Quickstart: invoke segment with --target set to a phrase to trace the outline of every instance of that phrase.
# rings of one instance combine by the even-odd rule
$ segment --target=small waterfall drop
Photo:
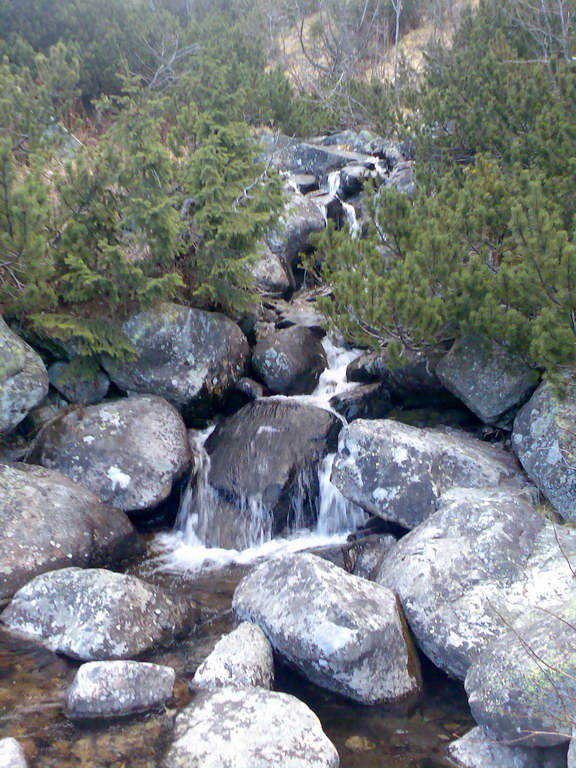
[[[356,238],[359,236],[361,229],[357,218],[356,211],[353,205],[344,201],[338,193],[341,182],[341,172],[339,170],[328,173],[327,182],[327,191],[331,198],[337,198],[342,206],[343,211],[352,237]]]
[[[210,546],[211,539],[218,538],[218,507],[224,503],[209,483],[210,459],[204,445],[214,429],[213,425],[204,431],[191,433],[191,445],[195,459],[189,482],[183,494],[175,528],[172,532],[158,535],[153,543],[158,553],[157,562],[160,569],[173,571],[212,569],[232,563],[244,563],[280,552],[287,552],[340,543],[366,519],[366,515],[361,509],[344,498],[330,480],[335,453],[325,456],[318,467],[316,513],[316,524],[313,529],[305,528],[299,512],[303,506],[303,500],[316,479],[301,477],[295,485],[292,502],[294,514],[288,536],[272,538],[272,516],[259,499],[249,497],[241,501],[241,508],[236,514],[235,525],[243,526],[240,535],[245,547],[240,550]],[[330,405],[330,398],[356,385],[346,381],[346,366],[359,355],[359,350],[343,349],[327,336],[323,341],[328,364],[321,376],[316,390],[310,395],[276,398],[302,402],[334,412]]]

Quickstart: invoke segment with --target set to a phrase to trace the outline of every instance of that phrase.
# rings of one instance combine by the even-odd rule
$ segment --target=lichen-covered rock
[[[527,747],[501,744],[491,740],[484,734],[480,728],[474,728],[461,738],[451,743],[448,749],[450,756],[458,768],[542,768],[543,755],[542,750]]]
[[[237,325],[224,315],[169,303],[163,304],[130,317],[123,325],[123,331],[140,356],[137,361],[124,363],[108,358],[104,360],[104,366],[113,382],[121,389],[130,393],[144,393],[159,395],[192,416],[210,414],[243,374],[248,360],[249,350],[247,339]]]
[[[530,396],[538,384],[539,374],[522,362],[514,359],[494,343],[490,343],[477,337],[466,337],[457,342],[436,366],[436,372],[444,386],[458,398],[486,424],[505,426],[510,424],[516,411]]]
[[[79,668],[67,694],[66,701],[66,712],[69,718],[104,718],[130,715],[160,708],[171,698],[175,679],[175,671],[170,667],[128,660],[88,662]]]
[[[170,644],[190,626],[192,608],[182,600],[174,599],[164,591],[148,584],[135,577],[102,569],[67,568],[42,574],[36,577],[17,592],[8,606],[0,616],[0,621],[10,630],[36,638],[49,649],[73,658],[85,661],[133,658],[157,646]]]
[[[294,149],[289,166],[289,170],[295,173],[308,173],[313,174],[317,177],[322,177],[331,172],[352,164],[370,164],[369,158],[360,153],[341,149],[336,146],[323,146],[319,144],[305,143],[300,143]]]
[[[233,609],[237,617],[257,624],[262,628],[280,657],[314,683],[365,704],[375,704],[402,700],[419,692],[421,687],[419,663],[394,594],[381,586],[351,575],[329,562],[310,554],[299,554],[275,558],[260,565],[244,578],[234,593]]]
[[[73,565],[85,565],[113,561],[134,552],[137,547],[137,535],[131,523],[124,513],[110,506],[101,503],[97,496],[58,472],[40,467],[15,463],[0,465],[0,602],[4,601],[39,573]]]
[[[29,411],[40,403],[47,394],[49,385],[47,372],[43,362],[39,355],[7,326],[0,316],[0,434],[9,432],[17,426],[26,416]]]
[[[576,567],[576,531],[549,523],[535,511],[528,497],[513,491],[499,489],[454,489],[443,496],[440,510],[403,538],[384,556],[375,580],[391,589],[399,596],[406,618],[420,648],[438,666],[452,676],[463,679],[471,664],[488,645],[502,634],[508,624],[535,606],[550,607],[561,603],[574,593],[574,579],[572,569]]]
[[[339,760],[336,749],[324,734],[319,720],[307,706],[290,695],[272,692],[256,687],[244,688],[225,688],[212,692],[202,692],[176,718],[174,740],[162,763],[162,768],[270,768],[274,766],[285,768],[338,768]]]
[[[486,487],[504,484],[520,488],[527,483],[514,457],[499,448],[465,434],[431,429],[421,429],[390,420],[364,420],[360,419],[345,427],[341,433],[339,450],[333,466],[332,481],[346,497],[367,511],[412,530],[436,510],[440,496],[451,487]]]
[[[412,196],[416,194],[417,186],[414,171],[414,163],[411,161],[404,161],[396,164],[390,175],[386,180],[385,185],[386,188],[394,187],[400,192],[408,196]]]
[[[256,686],[271,690],[274,680],[274,666],[272,648],[264,633],[257,625],[247,622],[243,622],[234,630],[220,639],[212,652],[197,669],[191,685],[191,689]]]
[[[221,421],[206,442],[205,447],[210,457],[209,484],[217,496],[212,503],[218,518],[200,522],[202,536],[213,546],[244,547],[253,533],[251,528],[256,513],[260,532],[267,528],[267,534],[283,529],[290,513],[298,510],[313,518],[312,506],[318,495],[318,465],[325,455],[335,449],[341,422],[332,413],[314,406],[287,400],[264,399],[250,403],[228,419]]]
[[[570,740],[574,723],[573,706],[576,694],[576,598],[572,597],[561,606],[549,605],[527,611],[482,652],[469,669],[465,683],[473,716],[488,736],[494,740],[521,743],[526,746],[552,746]]]
[[[87,405],[101,402],[107,395],[111,382],[104,372],[99,370],[93,375],[86,379],[81,377],[70,363],[56,362],[49,367],[48,372],[50,382],[69,402]]]
[[[17,740],[13,738],[4,738],[0,740],[0,768],[27,768],[28,764],[23,749]]]
[[[285,210],[279,222],[275,231],[267,236],[266,241],[271,251],[279,256],[284,263],[292,267],[298,265],[300,253],[310,248],[310,235],[322,231],[326,225],[326,217],[322,208],[311,199],[298,194],[293,194],[286,204]]]
[[[528,475],[554,507],[567,520],[576,522],[576,378],[567,376],[562,382],[565,388],[565,392],[557,392],[550,383],[544,382],[520,411],[515,419],[512,440],[513,448]]]
[[[132,512],[152,509],[168,497],[176,480],[181,477],[190,464],[191,456],[186,427],[178,411],[162,398],[153,396],[135,396],[92,406],[75,408],[57,417],[40,432],[30,456],[30,461],[61,472],[92,491],[102,500],[123,510]]]
[[[327,366],[326,356],[320,338],[312,331],[302,326],[293,326],[270,334],[257,343],[252,356],[252,365],[256,373],[270,391],[276,394],[292,395],[297,394],[310,394],[315,388],[322,372]]]
[[[260,250],[260,258],[251,266],[251,273],[254,278],[256,290],[261,293],[269,295],[281,295],[287,292],[293,286],[293,282],[288,274],[286,269],[280,257],[271,251],[267,244],[263,244]]]

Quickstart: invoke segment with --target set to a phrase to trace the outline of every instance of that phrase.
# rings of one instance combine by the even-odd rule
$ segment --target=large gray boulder
[[[137,550],[137,535],[131,523],[124,513],[100,502],[97,496],[58,472],[40,467],[14,463],[0,466],[0,604],[39,573],[75,565],[83,566],[120,559]]]
[[[570,740],[574,724],[573,703],[576,697],[576,597],[572,597],[560,607],[550,606],[530,610],[517,620],[480,654],[468,671],[465,684],[473,717],[489,737],[495,740],[520,743],[526,746],[553,746]]]
[[[326,356],[320,338],[310,329],[300,326],[293,326],[270,334],[257,343],[252,356],[252,365],[256,373],[272,393],[285,395],[310,394],[316,388],[321,373],[327,366]]]
[[[0,739],[0,768],[27,768],[28,764],[23,749],[17,740],[11,737]]]
[[[460,339],[436,366],[436,373],[445,387],[458,398],[486,424],[501,426],[510,425],[517,409],[526,402],[537,386],[540,376],[538,372],[512,357],[494,343],[472,336]]]
[[[414,169],[414,162],[410,161],[397,162],[390,175],[385,182],[385,188],[394,188],[399,192],[408,196],[415,196],[417,187]]]
[[[451,743],[448,749],[451,758],[458,768],[543,768],[543,755],[542,750],[522,746],[508,745],[494,742],[485,735],[480,728],[474,728],[461,738]]]
[[[7,326],[4,320],[0,316],[0,434],[10,432],[24,419],[29,411],[40,403],[47,394],[49,385],[47,372],[43,362],[39,355]]]
[[[514,491],[499,489],[454,489],[443,496],[439,511],[403,538],[385,555],[375,576],[377,582],[393,590],[400,599],[406,618],[420,648],[435,664],[453,677],[464,678],[471,663],[520,616],[536,606],[550,609],[566,600],[574,591],[573,569],[576,565],[576,531],[553,525],[537,513],[526,495]]]
[[[174,599],[164,591],[148,584],[135,577],[102,569],[68,568],[39,575],[18,591],[0,616],[0,621],[10,630],[36,638],[49,649],[67,656],[85,661],[133,658],[155,647],[172,643],[176,637],[188,629],[191,619],[191,607],[181,600]]]
[[[557,511],[567,520],[576,522],[576,378],[567,377],[562,380],[564,391],[556,391],[551,383],[544,382],[521,410],[515,419],[512,437],[512,446],[526,472]]]
[[[83,377],[72,363],[56,362],[49,367],[48,372],[51,385],[57,390],[71,403],[79,403],[85,405],[99,403],[106,397],[110,386],[110,381],[107,375],[102,371],[98,370],[87,378]]]
[[[254,280],[256,290],[265,295],[283,295],[293,287],[293,275],[289,274],[283,262],[277,253],[273,253],[267,244],[263,243],[260,249],[258,260],[252,265],[250,270]]]
[[[176,718],[173,742],[162,762],[162,768],[269,768],[274,765],[286,768],[339,768],[338,752],[323,732],[318,718],[306,705],[290,695],[272,692],[256,687],[243,688],[226,688],[200,694]]]
[[[108,358],[104,360],[104,366],[113,382],[121,389],[131,393],[146,393],[161,396],[191,416],[210,414],[213,409],[228,393],[243,374],[248,360],[249,350],[247,339],[237,325],[224,315],[169,303],[163,304],[130,317],[123,325],[123,331],[139,356],[135,362],[121,362]]]
[[[315,684],[365,704],[377,704],[402,700],[418,693],[421,687],[419,662],[394,594],[381,586],[347,573],[333,564],[311,554],[298,554],[274,558],[260,565],[243,579],[234,593],[233,610],[238,618],[256,623],[263,629],[277,654]]]
[[[332,480],[344,496],[369,512],[410,529],[418,525],[437,509],[439,497],[451,487],[484,487],[504,485],[521,488],[526,482],[515,459],[500,448],[461,433],[413,427],[391,420],[364,420],[360,419],[345,427],[341,433],[338,454],[333,465]]]
[[[326,227],[326,216],[324,210],[310,198],[295,193],[287,202],[284,213],[281,217],[275,230],[267,236],[266,242],[272,252],[278,255],[284,263],[292,267],[297,266],[299,262],[299,254],[311,247],[310,234],[321,232]]]
[[[365,155],[361,153],[338,148],[337,146],[323,146],[319,144],[301,143],[295,147],[288,169],[294,173],[303,173],[312,174],[318,177],[323,177],[332,171],[338,170],[348,165],[374,165],[372,161]]]
[[[67,693],[66,702],[66,712],[69,718],[106,718],[130,715],[160,708],[171,698],[175,679],[175,671],[170,667],[128,660],[88,662],[80,667]]]
[[[212,652],[198,668],[191,684],[191,689],[256,686],[271,690],[274,680],[274,666],[272,648],[263,631],[256,625],[249,622],[243,622],[234,630],[220,639]]]
[[[218,497],[211,502],[215,513],[203,526],[202,535],[207,536],[212,546],[243,547],[249,543],[255,514],[259,526],[265,527],[264,540],[274,531],[282,530],[288,519],[296,516],[313,519],[318,495],[318,465],[325,455],[335,449],[341,422],[332,413],[314,406],[286,400],[265,399],[249,403],[231,417],[220,422],[204,445],[210,457],[209,484]]]
[[[153,396],[135,396],[84,408],[80,407],[63,413],[43,428],[37,438],[29,461],[58,470],[95,493],[104,501],[126,511],[134,512],[153,509],[169,496],[175,481],[181,477],[190,464],[191,454],[186,427],[178,411],[162,398]]]

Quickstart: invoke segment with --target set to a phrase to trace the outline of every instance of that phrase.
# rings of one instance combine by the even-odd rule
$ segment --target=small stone
[[[357,735],[348,738],[345,742],[345,747],[354,753],[364,753],[376,749],[378,746],[366,737]]]

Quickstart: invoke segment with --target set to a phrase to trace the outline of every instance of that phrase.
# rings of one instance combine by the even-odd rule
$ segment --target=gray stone
[[[385,183],[386,188],[394,187],[400,192],[409,196],[415,196],[417,187],[414,172],[414,164],[411,160],[397,163]]]
[[[293,401],[270,398],[249,403],[231,417],[220,422],[204,445],[210,457],[209,484],[223,504],[219,508],[224,517],[218,522],[212,517],[203,524],[202,533],[213,546],[244,546],[251,540],[252,513],[257,512],[257,525],[268,529],[269,534],[283,529],[289,516],[308,511],[313,522],[312,509],[318,495],[318,465],[325,455],[335,449],[341,422],[331,413],[323,409]]]
[[[280,257],[271,251],[267,244],[263,244],[260,250],[260,255],[259,260],[252,265],[251,270],[255,283],[255,289],[260,293],[266,295],[281,295],[285,293],[293,287],[293,281],[288,274]]]
[[[543,750],[520,746],[511,746],[494,742],[485,735],[480,728],[474,728],[463,737],[450,744],[448,749],[450,756],[458,768],[542,768]]]
[[[553,506],[566,520],[576,522],[576,380],[572,377],[566,377],[562,382],[566,390],[562,393],[556,392],[550,383],[544,382],[521,410],[515,419],[512,437],[512,446],[527,474]]]
[[[568,756],[568,763],[567,768],[576,768],[576,740],[574,730],[572,732],[572,736],[569,747]]]
[[[103,365],[114,383],[121,389],[131,393],[147,393],[159,395],[191,415],[208,415],[243,374],[248,360],[249,349],[246,337],[235,323],[224,315],[169,303],[165,303],[130,317],[123,325],[123,331],[140,356],[137,361],[124,363],[106,358]]]
[[[84,408],[80,406],[54,419],[40,432],[30,456],[30,461],[61,472],[97,494],[100,499],[125,511],[142,511],[152,509],[168,497],[176,480],[181,477],[190,464],[191,456],[186,427],[178,411],[162,398],[153,396],[135,396]]]
[[[325,176],[332,171],[338,170],[347,165],[368,163],[369,159],[366,155],[337,148],[308,143],[303,143],[295,146],[289,168],[292,173],[310,173],[319,178]]]
[[[442,431],[438,429],[421,429],[390,420],[364,420],[360,419],[345,427],[341,433],[338,454],[333,465],[332,480],[344,496],[369,512],[410,529],[414,528],[436,510],[440,496],[451,487],[486,487],[504,484],[514,487],[524,487],[526,481],[514,457],[497,447],[462,433]]]
[[[392,408],[390,392],[384,384],[376,383],[356,386],[332,397],[329,404],[349,422],[358,419],[380,419],[386,417]]]
[[[175,679],[175,671],[170,667],[128,660],[90,662],[85,664],[79,668],[67,694],[66,703],[66,714],[71,718],[106,718],[132,715],[160,708],[171,698]]]
[[[252,357],[252,365],[256,373],[271,392],[284,395],[309,394],[316,388],[321,373],[327,366],[326,356],[320,338],[306,327],[293,326],[270,334],[256,344]]]
[[[50,389],[45,399],[36,407],[29,412],[22,423],[22,427],[27,435],[34,436],[49,422],[58,414],[66,408],[70,408],[69,402],[64,398],[55,389]]]
[[[419,663],[394,594],[381,586],[351,575],[329,562],[310,554],[298,554],[274,558],[257,567],[241,581],[233,597],[233,610],[240,619],[251,621],[262,627],[277,654],[315,684],[365,704],[376,704],[406,699],[420,691],[421,683]]]
[[[189,628],[192,608],[184,602],[173,598],[162,590],[146,583],[135,577],[102,569],[68,568],[39,575],[18,591],[0,617],[3,624],[10,630],[36,638],[52,651],[84,661],[132,658],[161,645],[171,644],[177,636]]]
[[[465,683],[472,714],[487,735],[494,740],[521,743],[526,746],[553,746],[570,740],[574,724],[574,702],[576,695],[576,598],[572,597],[560,606],[552,604],[529,610],[517,620],[480,654],[468,671]]]
[[[28,764],[23,749],[17,740],[13,738],[4,738],[0,740],[0,768],[27,768]]]
[[[278,255],[284,263],[293,267],[298,265],[300,259],[299,254],[311,247],[310,240],[310,235],[322,231],[326,225],[326,215],[322,208],[311,199],[298,194],[293,194],[287,202],[285,210],[278,223],[276,230],[266,237],[266,241],[272,252]]]
[[[0,465],[0,602],[4,601],[39,573],[73,565],[86,565],[117,560],[137,550],[137,534],[126,515],[113,507],[102,504],[97,496],[58,472],[39,467],[16,463]]]
[[[420,648],[436,665],[454,677],[463,678],[471,664],[493,640],[497,639],[511,622],[535,606],[552,607],[566,600],[574,591],[573,569],[576,565],[576,531],[551,524],[535,511],[528,497],[521,493],[502,489],[454,489],[443,496],[440,510],[402,539],[384,556],[375,580],[395,591],[401,602],[406,618]]]
[[[48,391],[48,375],[43,362],[39,355],[7,326],[0,316],[0,434],[10,432],[26,417],[27,413],[44,399]]]
[[[304,195],[318,190],[318,179],[312,174],[296,174],[291,177],[291,182],[297,187],[299,192]]]
[[[247,377],[243,377],[236,383],[234,391],[245,397],[246,400],[251,401],[261,398],[268,394],[269,394],[266,389],[262,384]]]
[[[256,686],[271,690],[274,680],[274,666],[272,648],[264,633],[257,625],[247,622],[243,622],[234,630],[220,639],[212,652],[196,671],[191,685],[191,689]]]
[[[58,362],[50,366],[48,373],[51,385],[56,389],[71,403],[92,404],[101,402],[107,395],[110,384],[110,380],[103,371],[98,370],[94,375],[87,379],[80,378],[70,363]]]
[[[532,394],[538,383],[540,374],[523,363],[512,358],[503,350],[495,344],[484,341],[476,337],[466,337],[455,344],[436,366],[436,372],[444,386],[458,398],[486,424],[506,426],[511,423],[514,413]]]
[[[354,575],[366,579],[373,580],[385,555],[397,544],[397,540],[390,534],[374,534],[342,546],[346,570]]]
[[[174,740],[162,763],[162,768],[269,768],[276,765],[285,768],[338,768],[339,760],[336,749],[324,734],[319,720],[307,706],[290,695],[272,692],[256,687],[243,688],[225,688],[212,692],[202,692],[176,718]]]

